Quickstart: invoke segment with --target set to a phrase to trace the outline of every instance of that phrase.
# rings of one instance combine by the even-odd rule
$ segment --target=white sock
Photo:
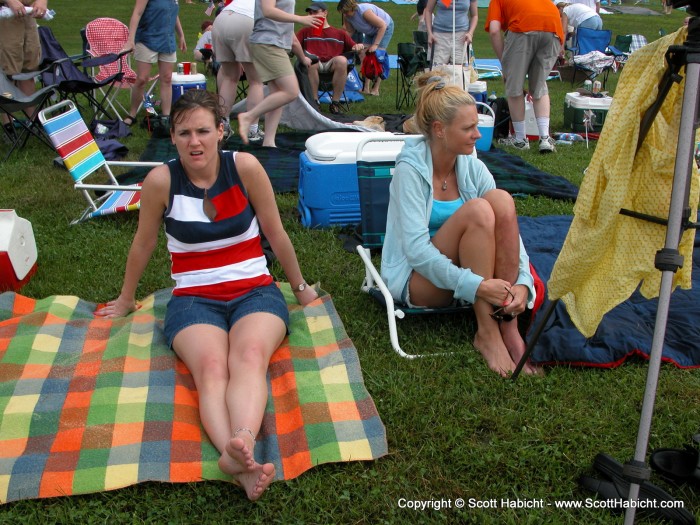
[[[255,134],[258,132],[259,126],[258,124],[251,124],[249,128],[250,133]]]
[[[526,124],[524,120],[518,122],[514,121],[512,122],[516,140],[522,141],[526,140]]]
[[[541,138],[545,138],[549,136],[549,129],[550,117],[536,117],[537,125],[539,134]]]

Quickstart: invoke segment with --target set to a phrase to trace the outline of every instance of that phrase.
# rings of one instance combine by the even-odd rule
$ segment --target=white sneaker
[[[264,139],[264,132],[258,128],[258,130],[254,132],[249,130],[248,137],[249,142],[254,143],[262,142]]]
[[[504,146],[513,147],[519,150],[529,150],[530,148],[528,139],[522,140],[517,140],[514,136],[510,136],[510,137],[498,139],[498,144]]]
[[[548,153],[555,152],[556,150],[554,141],[551,137],[547,136],[540,139],[539,146],[539,153]]]

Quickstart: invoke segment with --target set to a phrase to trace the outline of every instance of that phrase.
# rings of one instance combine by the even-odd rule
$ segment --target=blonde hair
[[[447,125],[453,121],[459,108],[466,106],[475,106],[475,100],[469,93],[460,87],[452,84],[448,84],[449,77],[446,73],[439,71],[428,71],[417,76],[415,80],[417,95],[415,118],[416,125],[422,134],[429,139],[431,138],[432,126],[433,122],[440,122]]]

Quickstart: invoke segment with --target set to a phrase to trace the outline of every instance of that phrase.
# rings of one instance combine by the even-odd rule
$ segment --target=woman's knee
[[[264,346],[261,342],[249,342],[231,351],[228,364],[229,370],[232,375],[237,372],[246,374],[251,373],[260,373],[265,374],[268,367],[268,362],[265,356],[266,354]]]
[[[493,230],[495,223],[495,215],[494,210],[490,202],[483,198],[475,198],[468,201],[456,212],[459,217],[463,219],[464,223],[467,228],[472,227],[485,228]]]
[[[484,197],[489,203],[497,217],[501,218],[505,214],[511,216],[516,216],[516,210],[515,203],[511,194],[504,190],[499,189],[495,189],[486,193]]]

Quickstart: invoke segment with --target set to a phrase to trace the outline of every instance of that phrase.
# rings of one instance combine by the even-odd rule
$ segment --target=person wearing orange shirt
[[[499,144],[522,150],[530,149],[525,130],[525,103],[523,92],[526,75],[528,79],[528,88],[531,95],[540,138],[538,150],[542,153],[555,152],[554,142],[549,135],[550,100],[546,80],[560,53],[564,38],[559,11],[551,0],[490,0],[485,28],[489,34],[494,51],[501,62],[505,84],[505,90],[515,136],[499,140]]]

